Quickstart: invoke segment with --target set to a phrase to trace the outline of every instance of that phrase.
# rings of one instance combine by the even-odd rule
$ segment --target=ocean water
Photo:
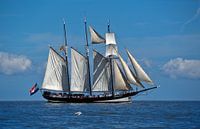
[[[170,129],[200,129],[200,102],[180,101],[140,101],[135,101],[131,103],[106,104],[104,103],[78,104],[56,103],[49,103],[45,101],[2,101],[0,104],[0,129],[22,129],[26,128],[31,129],[39,129],[37,128],[46,129],[110,129],[132,129],[137,128],[144,129],[142,128],[150,129],[148,128],[157,129],[163,128]],[[75,115],[76,112],[81,112],[81,115]]]

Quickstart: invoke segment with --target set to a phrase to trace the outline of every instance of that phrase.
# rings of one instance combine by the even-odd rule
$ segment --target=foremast
[[[105,35],[105,39],[96,32],[91,26],[89,27],[90,31],[92,44],[96,44],[105,43],[106,45],[106,51],[105,56],[102,55],[95,50],[94,51],[94,62],[93,85],[93,91],[104,91],[104,92],[108,91],[112,94],[113,98],[115,95],[115,91],[123,90],[127,90],[131,89],[131,87],[127,82],[120,67],[117,65],[117,61],[116,60],[118,56],[117,47],[114,33],[110,32],[110,24],[108,21],[107,32]]]
[[[108,58],[109,58],[110,66],[111,82],[111,91],[113,98],[115,94],[114,92],[113,79],[113,74],[112,61],[113,55],[109,55]],[[107,29],[108,33],[110,33],[110,21],[108,21],[108,27],[107,25],[108,29],[107,27],[108,31]]]

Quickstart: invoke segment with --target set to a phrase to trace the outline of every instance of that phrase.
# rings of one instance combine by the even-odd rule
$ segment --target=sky
[[[72,46],[84,53],[84,47],[85,43],[84,34],[84,26],[83,19],[87,16],[87,23],[95,28],[102,36],[107,30],[107,23],[110,19],[111,27],[111,31],[115,32],[118,48],[124,59],[127,60],[127,56],[124,50],[126,48],[134,55],[136,59],[150,76],[155,83],[159,88],[134,97],[133,99],[138,100],[200,100],[200,10],[200,0],[156,0],[152,1],[148,0],[84,0],[35,0],[22,0],[18,1],[14,0],[0,0],[0,92],[0,100],[44,100],[39,92],[32,96],[29,96],[29,90],[36,81],[40,87],[42,85],[48,54],[48,46],[50,45],[57,49],[62,45],[64,40],[63,33],[63,18],[66,20],[68,45]],[[100,50],[106,49],[103,45],[93,46]]]

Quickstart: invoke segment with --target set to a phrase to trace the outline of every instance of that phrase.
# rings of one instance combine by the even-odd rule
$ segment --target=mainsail
[[[91,42],[94,44],[104,43],[105,41],[105,39],[99,34],[90,26],[89,25],[89,29],[91,36]]]
[[[81,54],[77,51],[75,49],[71,48],[71,91],[75,91],[82,92],[88,90],[88,86],[89,86],[88,82],[89,78],[88,74],[87,63],[88,63],[86,57]]]
[[[144,81],[150,84],[153,84],[152,80],[150,78],[144,71],[142,68],[131,54],[126,48],[126,51],[131,62],[133,66],[136,76],[140,81]]]
[[[66,67],[66,63],[64,59],[51,47],[50,47],[48,59],[46,70],[43,83],[42,85],[42,89],[52,90],[59,91],[68,91],[68,87],[69,83],[67,80]]]
[[[133,88],[130,86],[122,72],[115,59],[113,61],[113,86],[115,90],[129,90]]]
[[[117,47],[115,38],[115,34],[113,33],[106,33],[106,52],[105,56],[107,57],[111,55],[113,55],[117,56]]]
[[[119,53],[118,56],[124,70],[124,72],[126,76],[128,82],[135,85],[143,87],[137,80],[131,71],[126,63],[120,55]]]
[[[93,53],[94,63],[93,69],[94,67],[93,74],[93,85],[92,90],[95,91],[109,91],[111,83],[111,77],[110,70],[111,72],[110,67],[109,60],[102,55],[96,51],[94,49]]]

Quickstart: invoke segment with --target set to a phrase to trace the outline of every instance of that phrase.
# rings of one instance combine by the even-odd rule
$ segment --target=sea
[[[200,101],[134,101],[131,103],[91,103],[87,104],[85,103],[81,104],[77,103],[69,104],[71,103],[51,103],[44,101],[0,101],[0,129],[65,129],[200,129]]]

